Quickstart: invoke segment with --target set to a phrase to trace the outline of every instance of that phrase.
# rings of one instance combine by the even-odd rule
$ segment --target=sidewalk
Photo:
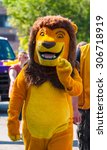
[[[17,142],[12,142],[9,138],[7,132],[7,115],[5,114],[0,114],[0,150],[24,150],[24,146],[22,141],[21,140]]]
[[[21,140],[16,142],[12,142],[9,138],[7,132],[7,115],[6,111],[7,113],[8,102],[4,102],[1,104],[0,102],[0,150],[24,150],[24,148],[23,141]],[[73,150],[79,150],[78,148],[78,144],[76,132],[76,127],[74,124],[74,137]]]

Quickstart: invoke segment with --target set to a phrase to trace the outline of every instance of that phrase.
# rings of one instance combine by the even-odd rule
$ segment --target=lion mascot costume
[[[17,77],[14,83],[10,98],[10,101],[8,111],[8,134],[11,140],[15,141],[20,139],[20,135],[19,130],[20,124],[18,119],[21,109],[23,109],[22,115],[23,117],[23,137],[25,148],[25,150],[72,150],[73,136],[73,112],[71,100],[71,96],[77,96],[81,94],[82,90],[82,82],[78,72],[75,66],[76,35],[77,26],[72,22],[68,19],[61,16],[46,16],[37,19],[34,23],[31,30],[29,41],[29,56],[30,58],[28,63],[21,71]]]

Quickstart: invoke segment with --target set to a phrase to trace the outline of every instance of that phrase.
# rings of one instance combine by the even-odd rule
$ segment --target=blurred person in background
[[[13,65],[9,68],[9,75],[10,81],[9,94],[9,99],[11,94],[11,93],[14,82],[17,76],[25,64],[27,63],[28,59],[28,54],[24,51],[20,51],[18,54],[18,63]],[[21,120],[21,115],[20,113],[19,120]]]
[[[74,113],[74,124],[77,124],[77,132],[79,143],[79,150],[90,150],[90,44],[85,44],[87,45],[82,46],[81,45],[77,51],[77,61],[79,61],[80,73],[80,75],[82,79],[83,86],[83,90],[82,94],[78,97],[73,97],[72,100],[73,107]]]

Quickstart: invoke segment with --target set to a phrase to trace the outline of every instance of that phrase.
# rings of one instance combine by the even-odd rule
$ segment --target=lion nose
[[[54,42],[43,42],[42,45],[48,49],[54,47],[56,43]]]

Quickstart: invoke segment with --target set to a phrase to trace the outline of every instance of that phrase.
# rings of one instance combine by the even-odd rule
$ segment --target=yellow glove
[[[72,71],[72,67],[70,63],[65,59],[64,58],[60,58],[58,61],[58,63],[56,67],[58,77],[60,81],[65,88],[65,89],[69,89],[68,90],[72,88],[73,84],[73,80],[71,76]]]
[[[16,141],[21,139],[20,136],[21,135],[14,135],[16,136],[10,135],[9,136],[12,141]]]
[[[83,88],[82,84],[82,80],[77,70],[76,69],[75,67],[74,70],[74,75],[72,79],[71,75],[72,71],[72,67],[70,63],[65,59],[64,58],[60,58],[56,67],[58,77],[60,81],[65,88],[66,91],[72,96],[77,96],[81,94]]]

